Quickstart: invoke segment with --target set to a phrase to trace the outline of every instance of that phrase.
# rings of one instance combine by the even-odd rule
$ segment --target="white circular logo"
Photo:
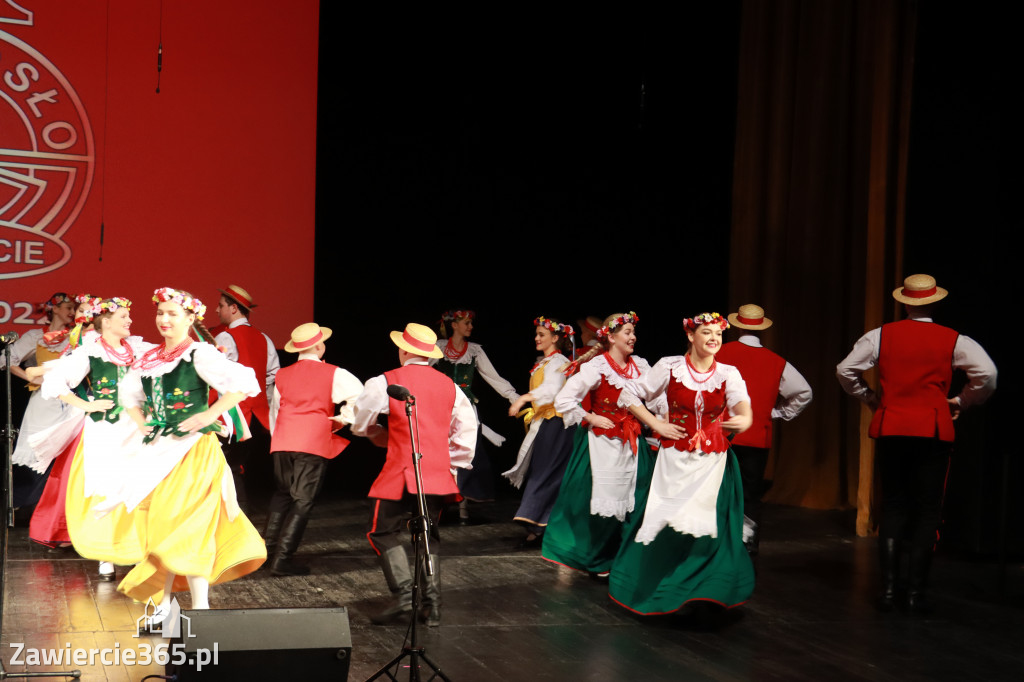
[[[80,214],[92,185],[95,161],[94,140],[85,109],[70,83],[51,62],[28,44],[4,31],[0,31],[0,279],[26,277],[55,270],[70,261],[71,251],[61,238]]]

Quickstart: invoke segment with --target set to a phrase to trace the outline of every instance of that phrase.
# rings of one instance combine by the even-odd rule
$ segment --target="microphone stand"
[[[420,682],[420,660],[434,673],[427,680],[438,678],[447,682],[452,682],[426,655],[425,648],[419,644],[417,628],[421,606],[420,599],[420,588],[423,571],[428,576],[434,575],[435,568],[431,560],[431,553],[429,549],[429,520],[422,482],[420,463],[422,456],[419,450],[418,416],[414,416],[415,396],[408,395],[405,400],[405,408],[412,444],[412,456],[417,490],[416,494],[418,515],[409,521],[414,549],[414,576],[412,588],[412,611],[409,644],[404,646],[399,654],[370,677],[366,682],[371,682],[385,676],[393,682],[398,682],[397,677],[389,671],[407,657],[409,658],[409,682]]]
[[[12,471],[12,458],[14,446],[14,437],[12,411],[11,364],[10,345],[17,337],[9,334],[15,338],[5,338],[3,354],[5,358],[4,374],[7,402],[5,414],[4,446],[3,463],[0,467],[0,484],[3,500],[0,506],[3,515],[0,532],[0,637],[3,631],[3,613],[6,600],[6,566],[8,547],[8,529],[14,526]],[[12,673],[6,672],[0,656],[0,680],[42,677],[71,677],[77,679],[81,677],[81,671],[76,669],[69,672],[34,672]]]

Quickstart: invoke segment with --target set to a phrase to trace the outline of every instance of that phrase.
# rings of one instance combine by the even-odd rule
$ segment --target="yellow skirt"
[[[211,585],[230,581],[257,570],[267,560],[265,543],[247,517],[240,511],[233,520],[229,520],[221,492],[222,477],[231,475],[216,435],[206,433],[183,457],[135,511],[145,530],[146,554],[120,583],[118,590],[141,602],[162,600],[165,580],[169,572],[176,575],[173,590],[188,590],[186,576],[204,577]]]
[[[83,446],[85,439],[83,435],[74,454],[68,479],[65,501],[65,512],[69,534],[75,550],[83,557],[99,561],[107,561],[121,565],[129,565],[137,563],[145,557],[145,515],[137,512],[128,513],[124,505],[120,505],[113,511],[97,519],[92,507],[104,500],[103,496],[84,496],[84,467]]]

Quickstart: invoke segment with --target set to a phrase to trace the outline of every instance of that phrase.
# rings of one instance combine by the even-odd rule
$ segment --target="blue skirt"
[[[523,485],[523,494],[520,506],[515,515],[514,520],[523,523],[535,533],[540,534],[547,525],[551,511],[558,496],[564,473],[572,450],[576,427],[565,428],[561,417],[552,417],[541,424],[531,447],[530,461]]]

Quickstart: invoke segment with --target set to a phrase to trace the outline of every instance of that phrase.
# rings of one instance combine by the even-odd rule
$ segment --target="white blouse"
[[[480,344],[466,341],[468,347],[461,357],[454,360],[448,357],[442,358],[454,364],[468,364],[476,360],[476,372],[497,392],[512,403],[519,399],[519,395],[510,382],[499,375]],[[443,353],[448,344],[448,339],[440,339],[436,343]],[[430,366],[436,365],[440,359],[430,358]]]

